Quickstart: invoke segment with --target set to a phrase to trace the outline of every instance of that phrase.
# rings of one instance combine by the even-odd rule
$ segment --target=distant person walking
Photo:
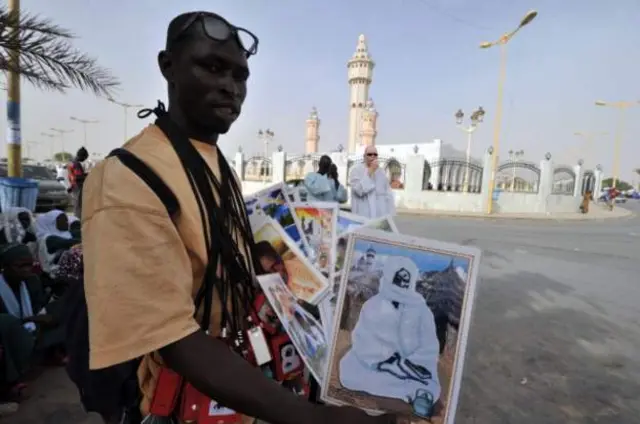
[[[351,208],[353,213],[362,216],[372,219],[391,214],[395,214],[395,203],[393,194],[388,179],[384,170],[379,167],[378,156],[377,149],[373,146],[368,146],[365,150],[363,163],[355,165],[351,171],[349,179],[351,190]]]
[[[74,215],[79,219],[81,218],[82,198],[82,190],[87,174],[82,163],[87,160],[89,156],[88,150],[82,146],[77,152],[75,157],[68,167],[69,191],[72,195],[74,206]]]
[[[591,191],[586,191],[583,196],[583,198],[580,206],[580,210],[583,214],[587,214],[589,211],[589,207],[590,203],[593,199],[593,196]]]

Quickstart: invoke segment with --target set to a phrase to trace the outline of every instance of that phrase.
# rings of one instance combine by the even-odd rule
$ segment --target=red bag
[[[302,373],[304,368],[304,364],[289,337],[285,332],[274,337],[270,341],[271,349],[273,360],[275,379],[279,381],[289,380]]]
[[[167,367],[162,367],[160,371],[149,410],[149,414],[161,417],[169,417],[176,409],[183,382],[183,378]]]

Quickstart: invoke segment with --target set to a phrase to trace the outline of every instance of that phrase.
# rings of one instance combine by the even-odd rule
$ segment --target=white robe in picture
[[[351,188],[351,207],[352,213],[372,219],[381,217],[390,214],[395,214],[395,199],[385,172],[381,167],[377,169],[373,176],[369,176],[368,170],[364,164],[357,164],[352,169],[349,176],[349,180]]]
[[[373,395],[404,400],[413,399],[418,391],[429,391],[436,402],[439,398],[441,390],[438,374],[439,344],[433,315],[422,296],[416,292],[416,284],[419,274],[419,270],[413,261],[406,257],[388,257],[385,261],[379,292],[364,303],[358,320],[352,333],[352,347],[341,360],[339,366],[339,378],[342,386],[349,390],[366,392]]]

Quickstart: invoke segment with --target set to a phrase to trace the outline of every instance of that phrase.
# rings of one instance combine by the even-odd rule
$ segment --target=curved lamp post
[[[510,32],[504,34],[497,40],[493,42],[482,42],[479,48],[487,49],[496,46],[500,46],[500,70],[498,84],[497,106],[494,124],[493,147],[494,153],[492,157],[490,180],[489,185],[487,207],[487,213],[492,213],[493,209],[493,192],[495,185],[495,180],[497,168],[497,161],[499,154],[499,146],[501,125],[502,113],[503,93],[506,68],[506,45],[522,28],[532,22],[538,14],[536,10],[531,10],[521,20],[518,26]]]
[[[619,172],[622,136],[625,120],[625,113],[626,109],[636,106],[640,103],[640,101],[627,101],[607,102],[599,100],[595,102],[595,106],[612,107],[618,109],[618,120],[615,139],[612,172],[612,187],[616,188]]]
[[[470,154],[472,140],[473,134],[478,127],[479,123],[483,122],[485,114],[484,110],[481,106],[471,114],[469,126],[464,126],[464,113],[461,108],[456,112],[455,117],[457,126],[460,130],[464,131],[467,135],[466,164],[463,187],[463,192],[467,193],[469,186],[469,176]]]
[[[83,128],[83,146],[89,150],[90,150],[88,145],[87,134],[87,125],[94,124],[96,124],[100,122],[99,120],[81,119],[71,115],[70,119],[79,123],[82,124]]]

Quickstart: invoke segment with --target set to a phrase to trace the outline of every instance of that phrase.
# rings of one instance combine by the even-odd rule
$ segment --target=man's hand
[[[376,172],[379,167],[379,163],[377,159],[375,159],[369,164],[368,171],[369,175],[372,176]]]

